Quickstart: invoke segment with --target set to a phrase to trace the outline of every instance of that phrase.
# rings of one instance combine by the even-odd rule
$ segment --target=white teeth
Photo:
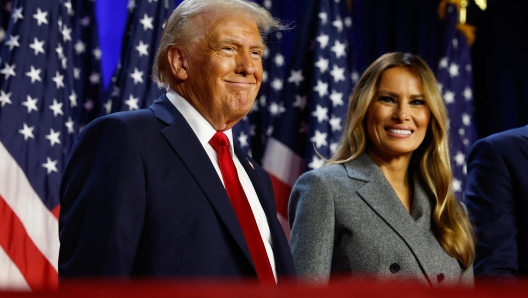
[[[412,132],[409,130],[392,129],[388,129],[389,132],[397,134],[406,135],[410,135]]]

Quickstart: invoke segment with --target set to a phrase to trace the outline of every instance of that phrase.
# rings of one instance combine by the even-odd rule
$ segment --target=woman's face
[[[368,135],[370,142],[367,151],[378,156],[383,159],[388,159],[411,156],[413,151],[419,147],[425,137],[430,119],[430,109],[426,101],[418,72],[414,69],[405,67],[395,67],[384,71],[376,94],[369,106],[366,115],[366,122]]]

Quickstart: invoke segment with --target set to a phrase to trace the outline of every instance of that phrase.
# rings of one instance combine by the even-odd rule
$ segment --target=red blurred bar
[[[125,282],[121,281],[96,280],[72,281],[61,284],[59,290],[37,291],[32,293],[28,292],[16,292],[0,291],[0,297],[12,298],[31,297],[74,297],[78,298],[109,297],[174,297],[178,296],[191,297],[339,297],[430,297],[528,297],[528,280],[523,280],[516,283],[500,284],[492,282],[480,282],[477,287],[473,289],[455,287],[432,289],[426,286],[407,282],[383,282],[367,280],[361,280],[339,279],[326,286],[309,285],[292,282],[276,286],[261,286],[254,281],[242,282],[228,281],[220,282],[188,280],[142,280]]]

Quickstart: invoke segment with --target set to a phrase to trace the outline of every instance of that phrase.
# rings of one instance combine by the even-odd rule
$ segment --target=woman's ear
[[[186,66],[186,60],[185,53],[181,47],[175,45],[170,47],[168,51],[168,59],[172,75],[178,81],[185,81],[188,76]]]

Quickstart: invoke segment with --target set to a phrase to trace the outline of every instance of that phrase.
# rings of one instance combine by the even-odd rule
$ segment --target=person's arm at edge
[[[467,169],[466,203],[472,219],[476,226],[477,239],[476,252],[476,259],[474,265],[474,269],[476,277],[490,277],[502,279],[513,279],[517,271],[517,235],[515,205],[515,200],[513,196],[513,188],[507,167],[500,152],[497,147],[502,145],[495,144],[486,138],[475,143],[469,155]]]

